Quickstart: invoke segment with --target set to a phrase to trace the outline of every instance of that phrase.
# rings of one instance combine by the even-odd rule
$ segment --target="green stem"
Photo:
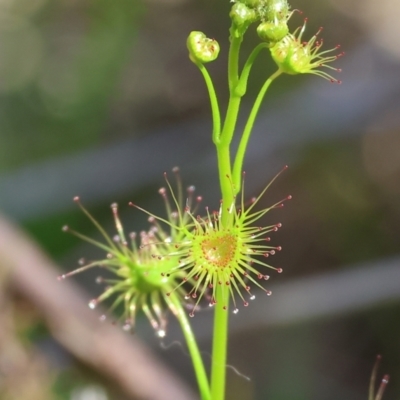
[[[231,37],[231,43],[229,52],[228,69],[228,78],[230,93],[230,97],[227,111],[219,142],[215,143],[217,152],[219,176],[222,198],[222,205],[221,222],[223,226],[227,225],[229,214],[228,210],[234,201],[235,191],[232,185],[232,176],[230,154],[230,146],[234,132],[239,111],[241,97],[234,92],[239,80],[239,53],[242,37],[238,38]],[[224,400],[225,396],[226,365],[228,334],[228,321],[229,295],[228,288],[224,286],[218,286],[216,296],[219,300],[215,307],[213,342],[211,376],[211,394],[212,400]]]
[[[230,155],[230,150],[229,145],[224,144],[220,144],[217,148],[219,178],[222,196],[222,208],[221,221],[223,225],[226,224],[229,215],[227,211],[232,204],[234,200],[234,189],[232,186],[232,177]]]
[[[207,70],[204,65],[200,63],[196,63],[196,64],[203,76],[206,84],[209,95],[212,113],[213,125],[213,129],[212,138],[214,143],[217,144],[220,138],[221,122],[220,113],[219,108],[218,101],[213,83],[211,78]]]
[[[231,43],[229,51],[228,66],[228,79],[230,95],[228,106],[223,127],[221,134],[220,141],[225,146],[229,146],[232,140],[239,111],[241,97],[235,94],[235,89],[239,80],[239,54],[242,38],[231,38]],[[226,181],[226,176],[222,179]],[[230,173],[230,166],[229,168],[229,175]],[[218,152],[218,145],[217,150]]]
[[[243,38],[238,36],[238,38],[231,36],[230,39],[230,45],[228,59],[228,80],[230,93],[232,94],[236,86],[239,79],[239,56],[240,48]]]
[[[218,161],[219,179],[220,183],[222,198],[222,210],[221,221],[223,225],[227,222],[228,215],[227,211],[233,202],[237,190],[232,185],[232,172],[230,154],[230,146],[234,132],[239,111],[241,98],[235,95],[231,95],[229,102],[224,125],[221,134],[219,143],[216,143],[216,146]]]
[[[220,141],[216,145],[218,161],[219,178],[222,197],[222,208],[223,210],[221,218],[222,224],[225,224],[227,220],[227,214],[226,210],[230,207],[233,201],[236,191],[232,184],[232,172],[230,154],[230,146],[235,129],[236,124],[239,111],[241,98],[235,95],[231,95],[229,102],[224,125],[220,137]]]
[[[247,87],[247,83],[250,72],[255,60],[259,54],[262,49],[267,48],[268,50],[268,45],[265,43],[260,43],[260,44],[256,46],[248,58],[244,66],[238,82],[235,88],[235,94],[241,97],[246,93]]]
[[[231,37],[231,42],[229,50],[228,63],[228,79],[230,95],[227,111],[224,124],[221,135],[221,143],[223,142],[225,146],[229,146],[232,139],[235,128],[240,105],[241,97],[235,94],[235,89],[239,80],[239,56],[240,46],[242,42],[242,37],[239,38]],[[225,176],[224,180],[226,180]],[[217,150],[218,152],[218,145]]]
[[[273,81],[273,80],[283,73],[280,69],[279,69],[266,80],[259,93],[255,101],[250,113],[243,132],[236,155],[234,163],[233,172],[233,183],[236,191],[239,192],[241,187],[241,176],[244,158],[246,150],[252,129],[257,115],[263,99],[270,85]]]
[[[180,300],[173,291],[166,300],[172,310],[174,310],[174,313],[179,322],[186,341],[187,346],[191,357],[201,397],[201,400],[211,400],[210,387],[206,371],[204,365],[196,340],[195,336],[192,330],[185,311],[183,308]]]
[[[213,336],[212,364],[211,383],[211,396],[212,400],[225,400],[226,363],[227,353],[228,332],[229,302],[229,288],[222,285],[217,288],[216,297],[221,300],[215,305]]]
[[[229,297],[228,288],[222,285],[216,288],[216,298],[219,299],[215,307],[213,341],[211,376],[211,392],[212,400],[224,400],[225,392],[226,368],[227,345],[228,339],[228,319]],[[226,227],[229,216],[228,209],[234,201],[234,195],[232,185],[232,180],[230,156],[230,142],[222,142],[217,145],[218,166],[220,183],[222,195],[222,202],[221,223]],[[237,118],[237,113],[231,116]]]
[[[225,117],[225,121],[223,127],[220,138],[220,142],[225,144],[229,146],[231,142],[234,133],[238,115],[241,101],[241,97],[234,95],[231,95],[229,100],[227,112]]]

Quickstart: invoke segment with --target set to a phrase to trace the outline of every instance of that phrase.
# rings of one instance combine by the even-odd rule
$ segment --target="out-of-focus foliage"
[[[138,18],[141,13],[141,3],[127,0],[70,1],[24,0],[9,0],[0,3],[0,105],[0,171],[42,158],[74,151],[92,145],[100,140],[107,124],[108,111],[127,62],[132,62],[131,53],[137,29]]]

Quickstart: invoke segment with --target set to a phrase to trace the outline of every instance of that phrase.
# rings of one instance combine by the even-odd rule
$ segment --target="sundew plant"
[[[243,165],[247,147],[255,121],[263,100],[272,82],[282,75],[313,74],[332,83],[341,83],[335,76],[340,70],[330,64],[344,54],[338,52],[339,46],[328,50],[323,49],[323,40],[319,37],[321,29],[310,35],[306,32],[307,19],[297,10],[292,10],[287,0],[233,0],[230,12],[229,46],[227,75],[229,95],[228,108],[221,113],[219,101],[206,65],[218,58],[220,47],[216,40],[199,31],[190,32],[187,42],[189,57],[202,74],[209,94],[213,126],[211,139],[215,146],[218,161],[217,166],[221,195],[221,200],[217,207],[210,209],[201,205],[202,198],[196,194],[193,186],[183,188],[178,167],[174,168],[171,177],[165,173],[165,186],[159,190],[167,212],[162,216],[155,216],[140,205],[132,202],[131,206],[148,214],[149,227],[146,232],[126,233],[119,218],[117,203],[111,206],[116,229],[115,236],[110,237],[83,206],[78,198],[74,199],[103,236],[103,241],[97,242],[65,226],[64,229],[101,248],[106,254],[104,259],[94,261],[60,277],[61,279],[94,267],[101,267],[112,272],[112,278],[97,278],[106,287],[99,297],[90,301],[89,308],[95,308],[101,301],[111,301],[111,309],[123,308],[122,327],[127,330],[134,329],[137,312],[144,313],[157,335],[163,338],[167,333],[167,312],[177,318],[184,334],[192,360],[202,400],[225,400],[225,383],[229,316],[248,306],[255,297],[253,291],[258,288],[267,295],[258,301],[266,301],[271,292],[265,285],[271,274],[283,272],[281,268],[274,267],[268,260],[282,247],[271,244],[271,235],[281,227],[280,223],[264,225],[264,216],[271,210],[282,207],[291,195],[266,208],[259,208],[260,200],[279,174],[270,183],[256,198],[246,199]],[[254,102],[242,131],[236,127],[242,100],[246,94],[249,75],[261,52],[270,53],[270,63],[276,65],[276,71],[264,81]],[[189,321],[205,303],[214,308],[213,341],[210,376],[208,376]],[[245,61],[240,58],[241,45],[249,29],[254,29],[258,34],[259,42]],[[239,139],[239,145],[234,153],[230,147],[235,134]],[[292,28],[300,18],[300,26]]]

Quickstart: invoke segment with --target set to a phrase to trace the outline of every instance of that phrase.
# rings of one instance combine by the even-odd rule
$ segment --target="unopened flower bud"
[[[213,39],[207,38],[205,34],[201,32],[197,31],[192,31],[189,36],[187,40],[187,47],[189,51],[189,58],[195,63],[199,63],[201,64],[210,62],[215,60],[218,56],[220,48],[218,42]]]
[[[236,37],[242,36],[250,25],[257,20],[257,15],[255,11],[251,8],[247,7],[244,3],[235,3],[232,7],[230,14],[229,14],[232,20],[232,29],[231,33]]]
[[[286,20],[277,20],[277,18],[274,22],[266,21],[268,22],[263,22],[257,27],[257,31],[258,35],[262,40],[267,42],[273,45],[283,39],[289,32],[288,26]]]

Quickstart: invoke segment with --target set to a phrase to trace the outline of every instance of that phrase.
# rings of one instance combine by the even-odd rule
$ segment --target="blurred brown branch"
[[[135,398],[151,400],[188,400],[196,398],[189,388],[160,363],[150,351],[134,337],[130,337],[119,329],[109,324],[100,324],[96,313],[87,309],[84,295],[70,282],[57,282],[57,267],[38,247],[27,235],[0,215],[0,276],[7,280],[12,288],[34,305],[42,314],[53,336],[72,354],[83,362],[117,382],[124,391]]]
[[[59,397],[55,396],[51,389],[54,383],[55,372],[50,368],[48,360],[38,351],[31,346],[27,346],[21,339],[17,321],[22,316],[18,315],[17,308],[9,292],[5,286],[4,274],[5,270],[0,270],[0,377],[0,398],[4,400],[18,400],[22,399],[39,400],[55,400]]]

